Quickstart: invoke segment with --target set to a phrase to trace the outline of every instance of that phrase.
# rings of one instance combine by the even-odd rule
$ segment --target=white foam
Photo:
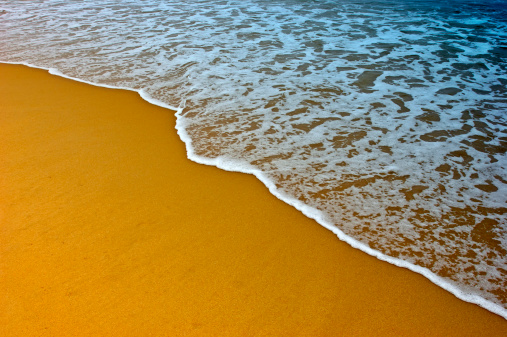
[[[507,159],[503,153],[489,154],[467,143],[486,138],[484,146],[502,146],[497,136],[506,130],[504,94],[489,89],[507,77],[505,66],[500,62],[482,57],[500,43],[505,24],[485,20],[480,35],[465,26],[453,27],[446,15],[458,22],[476,19],[467,14],[437,13],[430,9],[407,11],[405,7],[384,9],[381,2],[368,6],[353,2],[325,8],[327,2],[315,3],[258,1],[225,3],[212,0],[191,3],[146,1],[141,9],[136,1],[124,1],[120,4],[101,0],[92,7],[76,2],[62,3],[49,1],[40,7],[1,5],[9,11],[0,26],[7,48],[0,51],[0,57],[14,63],[37,64],[55,74],[90,84],[136,91],[151,103],[177,111],[177,132],[186,145],[189,159],[200,163],[255,175],[278,197],[317,221],[353,246],[386,261],[419,272],[460,298],[483,306],[505,317],[505,309],[495,309],[494,280],[503,280],[499,270],[507,265],[507,257],[488,258],[480,254],[491,248],[462,238],[487,216],[472,209],[489,207],[488,217],[505,227],[506,218],[494,209],[505,207],[507,189],[503,188]],[[449,265],[458,272],[443,281],[434,273]],[[461,254],[456,262],[446,258],[451,248]],[[481,191],[476,186],[500,186],[497,191]],[[478,251],[478,258],[470,259],[465,256],[470,249]],[[488,117],[474,115],[474,110],[487,110]],[[46,10],[54,3],[58,3],[57,13]],[[414,241],[407,250],[401,239]],[[418,238],[429,231],[431,235],[426,241]],[[31,36],[28,41],[19,42],[19,36]],[[416,217],[421,208],[426,213],[422,219]],[[398,252],[403,260],[387,256]],[[433,272],[415,265],[429,265]],[[452,213],[455,208],[466,210],[461,213]],[[472,266],[476,274],[464,272]],[[464,212],[473,216],[463,221]],[[507,240],[499,236],[504,248]],[[480,264],[487,258],[490,266]],[[466,120],[466,111],[473,116]]]

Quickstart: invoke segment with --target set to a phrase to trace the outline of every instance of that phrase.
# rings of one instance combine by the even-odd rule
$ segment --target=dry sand
[[[149,104],[132,92],[101,88],[50,75],[46,71],[11,65],[0,66],[0,336],[220,336],[281,335],[336,336],[382,336],[502,336],[507,332],[507,321],[475,305],[463,302],[417,274],[377,260],[339,241],[335,235],[274,197],[253,176],[228,172],[190,162],[174,129],[175,119],[172,112]]]

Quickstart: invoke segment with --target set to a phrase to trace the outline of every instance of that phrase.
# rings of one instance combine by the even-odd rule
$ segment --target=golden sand
[[[339,241],[335,235],[274,197],[253,176],[228,172],[190,162],[174,129],[175,119],[172,112],[149,104],[132,92],[100,88],[50,75],[46,71],[11,65],[0,66],[0,336],[248,336],[253,335],[364,336],[499,336],[507,333],[507,321],[475,305],[461,301],[419,275],[377,260]]]

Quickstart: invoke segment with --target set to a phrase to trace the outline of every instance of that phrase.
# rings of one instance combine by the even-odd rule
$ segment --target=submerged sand
[[[417,274],[375,259],[339,241],[335,235],[276,198],[253,176],[228,172],[190,162],[174,129],[175,119],[172,112],[145,102],[136,93],[97,87],[50,75],[46,71],[13,65],[0,65],[0,336],[177,336],[308,335],[499,336],[507,333],[507,321],[475,305],[461,301]]]

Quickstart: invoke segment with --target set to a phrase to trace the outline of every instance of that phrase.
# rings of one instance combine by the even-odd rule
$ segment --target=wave
[[[100,86],[137,91],[148,102],[176,111],[178,135],[185,143],[190,160],[228,170],[254,174],[276,196],[327,228],[354,247],[387,262],[413,270],[465,301],[477,304],[506,318],[505,202],[506,198],[505,120],[507,75],[504,51],[505,25],[485,10],[477,11],[470,1],[457,11],[456,7],[415,2],[393,7],[384,2],[352,1],[311,4],[294,1],[221,2],[209,0],[189,4],[124,1],[120,4],[102,0],[92,5],[49,1],[44,7],[18,8],[5,4],[0,27],[9,45],[0,49],[0,60],[45,68],[53,74]]]

